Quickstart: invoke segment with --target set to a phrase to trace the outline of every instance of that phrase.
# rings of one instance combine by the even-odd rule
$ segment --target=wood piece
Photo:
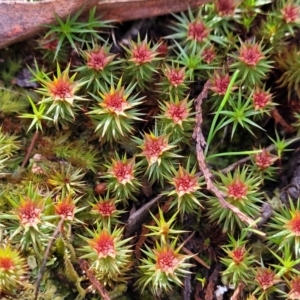
[[[72,14],[82,8],[88,10],[97,4],[97,13],[104,15],[104,18],[109,20],[124,21],[150,17],[186,10],[189,6],[191,8],[213,1],[211,0],[121,0],[87,0],[74,0],[70,1],[62,0],[51,0],[35,2],[13,1],[0,1],[0,49],[22,40],[32,37],[45,28],[42,25],[54,23],[55,21],[54,13],[64,19],[67,15]]]
[[[119,22],[144,18],[157,16],[187,10],[188,7],[193,8],[212,1],[213,0],[104,0],[98,4],[97,11],[100,14],[104,14],[105,19],[111,20],[115,20]]]
[[[87,277],[91,283],[94,289],[96,289],[103,299],[104,300],[109,300],[111,299],[105,287],[100,281],[98,281],[96,277],[90,267],[87,261],[82,259],[79,259],[79,264],[81,268],[85,273]]]
[[[0,48],[3,48],[11,44],[31,37],[35,35],[40,31],[44,29],[43,24],[50,24],[55,22],[55,18],[54,13],[58,15],[60,18],[64,18],[71,13],[73,13],[84,7],[88,9],[96,5],[99,0],[74,0],[70,1],[62,0],[56,0],[54,1],[26,2],[15,1],[17,2],[9,1],[4,1],[0,2]]]

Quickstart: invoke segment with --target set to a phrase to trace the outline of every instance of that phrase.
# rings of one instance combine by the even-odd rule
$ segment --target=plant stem
[[[65,219],[62,217],[59,222],[53,234],[48,243],[47,248],[45,252],[43,260],[37,277],[35,291],[34,300],[37,300],[38,296],[39,288],[45,269],[50,250],[60,231],[62,226]]]
[[[39,133],[40,132],[36,131],[33,136],[29,147],[27,151],[26,155],[22,163],[21,167],[24,168],[27,163],[29,159],[34,146],[37,139],[38,139]]]

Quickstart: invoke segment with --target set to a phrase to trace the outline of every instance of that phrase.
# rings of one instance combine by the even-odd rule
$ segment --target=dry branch
[[[205,160],[203,149],[206,143],[202,133],[202,127],[201,129],[203,119],[202,118],[202,107],[201,107],[203,99],[207,98],[208,90],[210,86],[210,81],[207,81],[202,91],[196,99],[195,101],[196,107],[196,122],[193,134],[193,137],[196,141],[196,146],[197,158],[199,166],[204,176],[207,185],[207,189],[213,193],[218,199],[223,208],[229,209],[236,215],[240,218],[240,220],[246,223],[255,227],[254,220],[249,217],[245,214],[240,211],[237,207],[229,203],[225,200],[223,195],[219,189],[215,186],[212,180],[212,175],[207,166]]]
[[[135,232],[139,230],[142,224],[145,220],[149,214],[150,208],[155,204],[165,199],[166,197],[165,195],[161,194],[160,194],[154,198],[150,201],[148,202],[131,215],[128,220],[125,229],[125,236],[126,238],[131,236],[135,234]]]
[[[39,289],[46,266],[47,261],[50,251],[51,248],[53,244],[57,238],[60,232],[65,219],[63,218],[61,218],[52,236],[49,240],[46,250],[44,254],[43,260],[41,266],[36,280],[35,287],[34,300],[37,300],[38,298]]]
[[[88,10],[97,4],[97,13],[106,19],[120,21],[118,22],[156,16],[185,10],[189,7],[195,7],[205,3],[211,2],[212,0],[121,0],[87,0],[74,0],[70,1],[62,0],[51,0],[35,2],[13,1],[0,1],[0,49],[22,40],[32,37],[44,29],[43,24],[50,24],[55,22],[54,14],[57,14],[62,19],[71,14],[81,9]]]
[[[96,289],[103,299],[104,300],[110,300],[110,297],[107,291],[103,285],[99,282],[91,270],[89,265],[87,261],[82,259],[79,259],[79,264],[81,268],[85,273],[87,277],[92,285],[94,289]]]

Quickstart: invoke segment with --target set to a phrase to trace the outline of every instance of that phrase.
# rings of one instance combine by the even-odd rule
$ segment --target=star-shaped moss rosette
[[[107,42],[101,46],[95,43],[91,49],[88,45],[88,50],[82,51],[82,55],[85,61],[85,64],[76,68],[79,76],[84,78],[83,79],[86,83],[86,87],[92,94],[96,94],[102,85],[103,87],[103,81],[110,83],[111,77],[115,79],[117,78],[116,74],[118,73],[118,65],[122,62],[119,60],[114,60],[116,55],[110,53],[111,46]]]
[[[161,102],[159,106],[160,106],[161,113],[155,117],[159,120],[158,125],[164,128],[164,133],[168,134],[170,142],[179,141],[180,143],[184,143],[189,144],[191,140],[194,123],[195,121],[194,114],[191,110],[193,104],[193,100],[188,101],[188,96],[185,98],[179,98],[177,95],[173,98],[170,94],[170,97],[168,101]]]
[[[104,198],[103,198],[99,196],[99,199],[94,198],[94,202],[89,204],[92,206],[92,210],[90,211],[90,215],[91,214],[96,217],[96,218],[93,224],[98,224],[103,227],[108,226],[109,223],[113,226],[114,226],[121,223],[119,219],[120,215],[126,211],[122,210],[121,210],[117,208],[117,204],[123,201],[121,200],[110,197],[109,192],[107,192]]]
[[[275,293],[276,292],[280,293],[281,291],[282,290],[278,287],[278,283],[282,281],[280,277],[269,267],[269,269],[263,266],[261,267],[257,267],[255,271],[255,281],[254,281],[257,286],[253,293],[252,294],[258,296],[257,300],[269,299],[269,296]]]
[[[258,176],[254,176],[253,172],[250,172],[247,167],[243,167],[242,170],[238,167],[233,173],[228,173],[225,175],[220,172],[215,173],[221,180],[215,184],[223,194],[226,201],[235,206],[242,212],[251,218],[258,218],[260,215],[260,204],[263,200],[262,196],[262,192],[259,191],[263,180]],[[229,231],[233,233],[237,227],[242,228],[248,224],[242,222],[230,209],[224,209],[216,197],[209,197],[206,208],[209,219],[213,222],[217,222],[223,226],[223,232]]]
[[[86,253],[80,258],[85,258],[89,260],[91,264],[91,270],[95,273],[98,280],[106,285],[113,285],[113,283],[122,281],[126,272],[128,271],[128,267],[132,264],[132,251],[130,248],[129,242],[130,238],[126,239],[123,238],[123,228],[114,227],[112,231],[109,223],[107,227],[103,227],[98,224],[96,231],[91,231],[90,229],[86,228],[87,233],[92,237],[90,238],[80,236],[89,244],[81,249],[81,251]]]
[[[275,211],[273,216],[267,226],[270,229],[268,234],[269,238],[269,245],[274,249],[278,250],[282,249],[285,245],[289,245],[289,246],[293,251],[296,258],[300,258],[300,202],[299,198],[295,204],[291,199],[288,206],[283,205]]]
[[[262,42],[258,43],[254,42],[244,42],[240,41],[241,45],[238,51],[238,55],[230,54],[231,57],[237,61],[233,63],[229,66],[233,70],[239,70],[238,80],[239,78],[244,85],[248,87],[252,90],[252,87],[261,85],[264,79],[266,79],[272,67],[273,61],[269,60],[267,56],[271,49],[263,50]]]
[[[221,258],[222,263],[226,268],[222,273],[222,280],[225,284],[229,285],[233,284],[234,287],[237,287],[240,282],[248,283],[252,283],[254,279],[254,273],[250,271],[254,267],[256,262],[255,255],[251,254],[250,249],[247,245],[247,241],[245,238],[247,233],[246,229],[239,238],[235,239],[233,235],[228,235],[230,243],[222,247],[226,255],[226,256]]]
[[[165,244],[174,239],[181,233],[183,233],[187,231],[175,229],[173,228],[175,224],[177,216],[179,212],[178,210],[174,213],[173,213],[171,218],[167,221],[166,221],[162,210],[159,206],[158,217],[158,218],[155,216],[150,212],[151,215],[156,224],[157,225],[143,225],[150,230],[150,233],[149,233],[144,236],[151,236],[155,237],[160,240],[162,244]]]
[[[289,289],[289,291],[287,295],[286,294],[287,298],[285,299],[299,299],[300,297],[300,275],[297,275],[288,281]]]
[[[224,36],[224,32],[222,37],[216,34],[220,26],[216,26],[217,22],[208,18],[203,16],[203,14],[207,14],[201,8],[194,11],[189,8],[187,13],[183,12],[179,14],[173,14],[175,20],[171,26],[168,26],[175,32],[165,37],[168,39],[174,39],[179,40],[181,44],[186,45],[188,49],[195,45],[205,46],[209,41],[218,44],[225,45],[226,39]]]
[[[53,60],[58,59],[59,53],[67,48],[69,50],[70,45],[72,49],[78,53],[80,48],[81,48],[95,40],[100,41],[105,41],[103,37],[103,29],[110,28],[112,27],[112,21],[108,20],[101,20],[96,12],[96,5],[89,12],[88,17],[84,23],[83,20],[79,20],[79,16],[81,16],[84,8],[82,8],[74,14],[68,16],[62,20],[57,14],[55,17],[56,22],[52,24],[43,25],[49,29],[43,39],[46,39],[53,35],[57,38],[57,44],[56,46]]]
[[[274,260],[274,263],[270,264],[270,265],[276,273],[277,277],[279,278],[279,277],[283,279],[286,283],[289,283],[291,279],[292,278],[299,275],[300,273],[298,269],[297,268],[300,262],[300,258],[295,259],[294,250],[293,252],[294,249],[289,247],[289,244],[285,244],[283,248],[276,253],[270,249],[269,250],[272,255],[272,259]]]
[[[172,60],[171,63],[167,64],[162,68],[163,74],[163,75],[160,80],[161,81],[157,83],[158,91],[164,95],[169,94],[174,97],[176,96],[183,97],[185,93],[188,89],[186,75],[185,67],[180,67],[177,63],[176,66]]]
[[[182,13],[173,15],[176,21],[170,27],[175,33],[172,34],[166,37],[167,38],[180,40],[187,44],[194,43],[202,43],[208,42],[211,29],[209,27],[205,22],[200,9],[199,8],[198,13],[195,14],[190,8],[187,14],[182,12]]]
[[[27,131],[30,131],[34,126],[36,131],[36,132],[40,130],[43,131],[43,124],[48,121],[53,122],[52,118],[46,116],[47,112],[46,114],[45,111],[47,107],[45,103],[42,103],[38,105],[35,105],[31,98],[28,95],[28,99],[32,108],[33,114],[24,113],[19,116],[21,118],[32,119],[32,121]]]
[[[119,141],[130,134],[134,132],[134,121],[140,121],[143,114],[138,111],[135,107],[141,104],[143,97],[138,98],[138,94],[133,94],[136,84],[130,84],[127,86],[122,86],[122,79],[121,77],[116,87],[112,79],[109,88],[106,84],[101,87],[99,93],[100,97],[94,96],[98,103],[97,106],[92,107],[87,114],[91,117],[95,125],[95,132],[99,136],[102,143],[107,142]]]
[[[16,213],[19,219],[20,223],[20,225],[24,227],[26,231],[27,229],[31,227],[38,231],[38,226],[41,222],[41,213],[44,207],[43,200],[41,199],[34,199],[34,200],[28,197],[22,197],[18,206],[16,209]]]
[[[26,275],[27,275],[28,269],[26,265],[25,259],[21,257],[19,252],[15,250],[9,245],[2,245],[0,248],[0,294],[2,295],[7,294],[12,295],[16,295],[17,290],[21,288],[24,283]]]
[[[184,47],[174,40],[175,45],[174,50],[176,54],[177,58],[173,58],[175,63],[182,66],[185,68],[185,77],[189,82],[193,82],[197,80],[197,78],[201,77],[205,74],[211,70],[215,69],[215,65],[204,63],[204,57],[200,54],[205,50],[205,45],[199,46],[195,43],[190,47],[192,48],[187,49],[187,46]]]
[[[35,254],[38,258],[42,258],[46,245],[51,236],[55,226],[48,221],[54,220],[56,217],[52,215],[48,215],[44,212],[50,209],[52,202],[49,195],[40,195],[39,190],[30,183],[25,194],[8,194],[7,198],[8,204],[12,207],[11,212],[1,213],[0,218],[6,226],[8,230],[5,234],[10,241],[14,244],[19,244],[22,251],[28,251],[33,248]]]
[[[77,224],[85,224],[80,219],[76,217],[76,215],[86,209],[86,206],[80,206],[76,204],[81,200],[82,197],[75,197],[69,194],[62,198],[57,200],[54,204],[54,209],[56,217],[57,215],[60,219],[64,219],[61,230],[62,231],[64,230],[64,226],[68,226],[67,228],[73,225]]]
[[[60,162],[57,169],[50,169],[48,172],[47,180],[46,182],[51,191],[55,192],[59,192],[64,197],[69,194],[81,194],[85,193],[87,187],[86,183],[83,179],[86,173],[81,169],[73,167],[71,164],[67,165],[61,162]]]
[[[209,64],[214,63],[217,61],[218,57],[216,51],[216,46],[215,48],[214,44],[209,44],[205,46],[205,47],[202,51],[201,55],[202,59],[205,63],[209,65]]]
[[[101,177],[106,179],[107,189],[118,199],[122,200],[125,206],[129,205],[128,204],[128,200],[132,200],[137,201],[135,195],[139,192],[141,185],[138,178],[139,170],[138,166],[135,162],[135,157],[128,159],[125,153],[121,158],[117,152],[115,154],[115,158],[111,159],[111,163],[104,164],[107,169],[106,174]]]
[[[193,255],[184,255],[179,253],[182,246],[176,248],[177,242],[176,238],[171,244],[167,244],[156,242],[154,249],[150,249],[146,244],[146,250],[141,249],[145,256],[141,260],[139,268],[140,270],[140,275],[136,282],[136,284],[143,294],[146,287],[150,287],[151,292],[155,295],[171,290],[174,285],[183,286],[182,278],[186,275],[191,273],[188,269],[194,265],[187,262]]]
[[[210,111],[214,111],[218,109],[220,106],[224,98],[230,83],[232,79],[228,72],[223,69],[224,70],[218,71],[215,70],[213,74],[209,75],[211,85],[209,88],[212,93],[213,93],[208,99],[210,110]],[[236,86],[235,85],[231,87],[231,92],[232,92],[238,87]]]
[[[54,60],[60,63],[67,63],[69,58],[67,48],[65,43],[62,48],[61,46],[63,45],[59,45],[59,41],[58,37],[56,33],[52,33],[52,34],[42,37],[37,40],[36,39],[37,45],[38,44],[36,48],[39,49],[43,56],[43,61],[49,63],[53,64]],[[57,51],[58,47],[60,47],[60,51]]]
[[[178,210],[182,216],[185,213],[200,213],[203,207],[201,203],[201,199],[204,199],[206,196],[199,191],[203,183],[200,182],[200,177],[196,175],[196,166],[190,168],[190,158],[185,169],[180,164],[177,170],[171,165],[172,176],[167,177],[168,181],[172,184],[172,188],[171,192],[167,191],[164,193],[173,198],[170,208],[174,207],[177,212]]]
[[[227,73],[223,71],[222,73],[216,71],[215,70],[213,74],[210,78],[211,85],[210,88],[214,93],[215,95],[224,96],[226,93],[228,87],[231,80],[231,78],[228,73]]]
[[[276,14],[277,19],[276,20],[281,25],[278,31],[282,34],[279,36],[285,38],[287,37],[282,35],[287,32],[292,36],[296,36],[295,35],[300,26],[300,6],[298,1],[280,1],[278,6],[281,7],[280,13]],[[280,20],[278,20],[279,17]]]
[[[148,89],[151,87],[150,83],[152,82],[154,74],[158,72],[157,67],[158,62],[163,59],[159,55],[158,48],[159,50],[160,45],[159,43],[151,46],[152,42],[148,42],[147,35],[142,42],[139,34],[138,36],[137,43],[131,40],[128,47],[123,46],[126,52],[125,67],[124,77],[128,82],[132,81],[137,83],[138,87],[142,90]]]
[[[285,23],[289,24],[290,23],[294,23],[299,25],[300,19],[300,5],[295,3],[292,3],[292,1],[286,1],[286,2],[282,9],[281,10],[282,19],[283,19]],[[282,1],[283,3],[285,2],[283,1]]]
[[[252,94],[252,98],[254,109],[259,111],[262,113],[269,113],[273,109],[275,104],[271,102],[273,97],[269,90],[267,90],[267,91],[261,88],[257,87],[253,92]]]
[[[152,184],[157,181],[163,186],[165,182],[165,177],[171,174],[170,168],[173,163],[177,163],[174,159],[182,157],[176,153],[176,149],[175,151],[177,141],[175,142],[169,143],[169,136],[165,134],[161,134],[157,131],[157,125],[155,128],[155,132],[145,133],[142,139],[135,137],[133,138],[139,148],[143,150],[137,157],[143,157],[139,163],[139,164],[144,165],[148,165],[145,173],[149,180],[150,184]]]
[[[57,201],[54,205],[55,213],[60,217],[67,221],[72,221],[74,220],[75,212],[75,204],[71,196],[72,195],[67,195],[66,197],[62,199]]]
[[[254,172],[258,174],[263,180],[276,180],[276,172],[278,172],[278,167],[272,165],[279,159],[279,157],[271,153],[265,148],[263,148],[260,153],[255,154],[252,160],[253,165],[251,168]]]
[[[225,17],[234,16],[236,8],[237,8],[241,1],[231,0],[216,0],[214,4],[216,12],[217,12],[218,16],[223,17]]]
[[[71,77],[69,77],[70,63],[62,73],[59,64],[57,64],[57,76],[53,75],[53,80],[48,75],[42,71],[37,72],[33,72],[36,81],[37,81],[43,86],[36,91],[43,96],[42,100],[38,103],[45,103],[48,109],[46,115],[54,119],[54,123],[59,123],[74,122],[76,113],[81,109],[81,105],[76,102],[79,100],[88,100],[83,97],[76,94],[84,84],[85,86],[85,82],[81,80],[75,82],[76,73]]]

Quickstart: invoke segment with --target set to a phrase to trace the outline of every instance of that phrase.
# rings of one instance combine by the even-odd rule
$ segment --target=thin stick
[[[200,169],[204,176],[207,185],[207,189],[213,193],[218,199],[222,207],[229,209],[236,215],[244,222],[250,225],[254,224],[254,220],[249,217],[245,214],[241,212],[238,208],[233,205],[229,203],[224,199],[224,195],[222,193],[214,184],[212,180],[212,175],[207,166],[205,162],[205,158],[203,148],[205,148],[206,144],[201,128],[203,119],[202,116],[202,107],[201,107],[203,99],[207,98],[208,92],[210,85],[210,80],[208,80],[204,86],[203,90],[195,100],[196,106],[196,122],[193,134],[193,137],[196,141],[196,146],[197,158]],[[255,224],[252,226],[256,226]]]
[[[24,168],[28,161],[30,157],[32,151],[37,139],[38,139],[39,133],[40,132],[36,131],[33,136],[29,147],[27,150],[26,156],[25,157],[22,163],[21,167]]]
[[[275,121],[275,123],[278,123],[284,128],[285,132],[290,133],[294,131],[295,131],[295,129],[287,123],[284,119],[280,114],[276,108],[275,108],[271,111],[271,115]]]
[[[166,196],[162,194],[160,194],[154,198],[150,201],[148,202],[131,215],[128,220],[126,225],[125,232],[125,237],[128,237],[133,235],[139,228],[149,213],[149,211],[154,204],[161,201],[166,198]]]
[[[185,253],[189,255],[194,255],[190,258],[192,258],[202,265],[208,269],[210,269],[210,266],[207,264],[199,257],[193,253],[185,247],[182,247],[182,249]]]
[[[150,229],[145,226],[142,226],[142,232],[135,246],[135,256],[138,260],[141,256],[141,249],[145,242],[148,237],[147,235],[150,231]],[[171,203],[171,199],[172,201],[171,197],[163,206],[161,209],[163,213],[165,213],[169,210]],[[151,226],[155,225],[155,221],[156,220],[152,219],[149,224]],[[157,218],[159,218],[159,213],[158,213],[154,216]]]
[[[240,299],[240,296],[242,292],[245,287],[245,283],[244,282],[240,282],[237,287],[230,299],[231,300],[236,300]]]
[[[196,232],[194,231],[184,240],[183,245],[186,245],[194,236]]]
[[[39,273],[37,277],[35,291],[34,300],[37,300],[38,296],[39,288],[41,282],[45,269],[50,250],[60,231],[63,223],[64,222],[64,218],[62,217],[59,222],[53,234],[48,243],[47,248],[45,252],[41,267],[39,271]]]
[[[79,264],[81,268],[86,274],[86,275],[94,288],[97,290],[103,299],[104,300],[111,300],[107,291],[103,285],[99,282],[93,273],[90,269],[88,262],[82,259],[79,259]]]

